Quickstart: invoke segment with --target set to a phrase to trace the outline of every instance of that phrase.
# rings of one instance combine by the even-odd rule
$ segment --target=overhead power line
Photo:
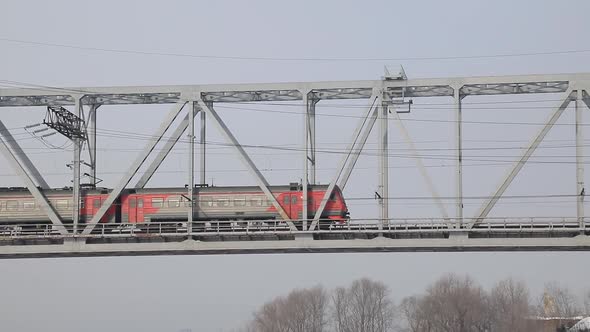
[[[547,51],[504,53],[471,55],[437,56],[411,57],[304,57],[276,57],[229,55],[199,54],[136,50],[115,48],[85,46],[72,44],[17,39],[11,38],[0,38],[0,41],[4,42],[46,47],[50,47],[72,49],[88,51],[112,53],[138,55],[159,56],[183,58],[189,58],[205,60],[230,60],[253,61],[269,61],[278,62],[282,61],[321,62],[373,62],[396,61],[423,61],[446,60],[483,59],[499,58],[522,57],[556,55],[576,54],[589,53],[590,49],[578,49]]]

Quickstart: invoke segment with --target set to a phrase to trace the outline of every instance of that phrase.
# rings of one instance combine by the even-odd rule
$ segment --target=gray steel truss
[[[65,235],[69,233],[64,226],[62,221],[46,198],[21,163],[9,148],[7,142],[5,142],[6,136],[0,138],[0,152],[2,152],[12,167],[19,175],[35,199],[38,205],[47,215],[60,234]],[[0,124],[4,130],[5,128],[0,120]]]
[[[0,137],[3,138],[5,143],[12,149],[13,153],[17,156],[21,163],[27,171],[27,173],[36,184],[38,186],[43,189],[49,189],[49,186],[32,162],[24,152],[14,137],[0,120]]]
[[[461,100],[466,96],[461,93],[464,89],[460,86],[455,86],[453,95],[455,103],[455,121],[456,143],[456,183],[455,187],[456,191],[456,223],[455,227],[459,228],[462,227],[463,221],[463,178],[462,155],[463,150],[462,147],[462,113]],[[470,88],[465,91],[466,92],[471,89],[475,92],[475,88]]]
[[[87,134],[88,138],[87,143],[90,161],[90,176],[91,184],[96,185],[98,181],[96,167],[97,163],[96,146],[96,136],[97,134],[96,129],[96,125],[97,111],[101,104],[91,104],[88,114],[87,123]]]
[[[102,218],[134,176],[164,135],[173,122],[186,104],[186,102],[180,102],[182,103],[175,104],[155,134],[153,139],[149,141],[143,150],[132,164],[128,171],[114,188],[97,212],[89,222],[82,233],[84,235],[90,234],[95,226]]]
[[[530,157],[543,140],[546,135],[561,116],[572,100],[575,100],[576,93],[570,90],[567,90],[566,97],[548,120],[543,128],[539,132],[529,146],[524,152],[520,159],[513,165],[506,177],[495,191],[486,202],[484,202],[481,208],[476,221],[467,227],[471,227],[480,220],[482,220],[487,217],[489,213],[500,198],[526,163]]]
[[[371,114],[377,113],[379,106],[378,104],[381,99],[378,95],[374,95],[370,100],[377,101],[377,106],[374,102],[370,104],[364,116],[360,120],[353,134],[351,143],[350,142],[345,154],[342,158],[338,168],[324,195],[309,227],[309,231],[313,231],[318,223],[330,197],[335,187],[348,163],[352,160],[351,157],[354,153],[354,149],[364,128],[370,121]],[[375,94],[379,93],[376,88]]]
[[[37,89],[24,88],[10,89],[0,89],[0,107],[17,106],[44,106],[49,105],[60,106],[75,105],[75,98],[71,97],[72,92],[81,93],[85,95],[82,101],[84,105],[96,104],[109,105],[144,104],[168,104],[181,102],[181,94],[189,92],[200,91],[202,100],[206,102],[225,102],[292,101],[304,99],[300,91],[310,90],[316,100],[339,99],[367,99],[372,95],[373,88],[381,87],[394,98],[401,97],[402,90],[405,97],[453,96],[455,86],[461,86],[461,96],[476,95],[521,94],[532,93],[554,93],[565,92],[572,81],[582,82],[590,80],[590,73],[574,74],[468,77],[396,80],[388,81],[377,80],[318,82],[211,85],[144,86],[110,87],[41,88]]]
[[[269,188],[270,185],[259,170],[235,137],[219,116],[210,103],[207,103],[202,100],[198,100],[199,106],[209,114],[212,121],[218,128],[235,150],[242,161],[256,181],[258,185],[265,194],[267,198],[276,209],[279,214],[287,223],[292,230],[296,230],[296,228],[292,221]]]
[[[146,170],[137,182],[134,188],[144,188],[149,181],[175,145],[192,122],[190,119],[190,114],[187,114],[182,121],[167,140],[163,147],[149,165]],[[196,109],[193,116],[197,116],[196,115],[201,109]]]
[[[75,142],[74,163],[74,210],[72,232],[81,237],[89,235],[163,138],[187,102],[191,108],[135,185],[140,188],[145,186],[188,127],[189,145],[191,160],[188,165],[188,197],[192,200],[194,181],[195,115],[200,112],[199,169],[200,184],[206,184],[206,119],[214,123],[231,145],[292,232],[297,232],[296,227],[269,189],[269,184],[214,109],[215,103],[301,102],[304,109],[303,199],[307,203],[310,185],[316,184],[316,105],[323,100],[368,99],[370,107],[360,122],[312,221],[308,228],[308,205],[304,204],[302,231],[314,232],[331,193],[336,185],[344,189],[375,123],[379,123],[378,135],[379,161],[378,165],[380,210],[378,232],[386,231],[390,218],[388,124],[390,116],[395,121],[414,154],[419,157],[398,114],[388,115],[395,105],[394,98],[452,97],[455,101],[454,140],[456,144],[456,218],[449,218],[421,161],[417,157],[417,165],[441,211],[444,220],[455,224],[450,228],[460,231],[465,227],[470,230],[486,219],[489,213],[571,101],[576,101],[576,180],[577,218],[580,231],[585,232],[584,195],[583,112],[583,104],[590,107],[589,89],[590,73],[571,74],[503,76],[497,77],[466,77],[423,79],[394,79],[350,81],[207,85],[46,88],[0,89],[0,107],[59,106],[74,106],[77,114],[83,116],[83,106],[89,106],[87,131],[92,183],[96,185],[96,110],[101,105],[158,104],[174,104],[173,108],[154,136],[130,167],[81,234],[76,231],[79,219],[80,185],[80,142]],[[462,99],[469,96],[531,94],[539,93],[565,93],[566,97],[488,201],[484,203],[476,218],[465,222],[463,214],[462,135]],[[0,149],[23,180],[37,201],[55,225],[63,226],[60,219],[41,192],[49,186],[4,125],[0,122]],[[192,211],[188,211],[188,224],[191,228]],[[59,229],[64,235],[68,230]]]
[[[81,167],[81,152],[83,141],[78,137],[76,137],[71,140],[74,144],[74,155],[72,165],[73,173],[73,187],[72,210],[73,230],[74,234],[78,234],[78,227],[80,216],[80,204],[81,198],[80,187],[81,181],[80,177],[81,175],[80,171]],[[74,114],[80,118],[83,118],[84,113],[83,110],[83,105],[81,101],[82,96],[75,95],[75,110]]]

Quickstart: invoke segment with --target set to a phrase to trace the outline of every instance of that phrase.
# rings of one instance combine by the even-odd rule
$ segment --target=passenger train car
[[[276,209],[259,187],[244,186],[240,187],[195,187],[193,203],[195,207],[193,220],[198,221],[265,220],[281,218]],[[190,203],[186,188],[147,188],[143,189],[125,189],[100,221],[103,223],[138,223],[186,221]],[[0,188],[0,224],[49,223],[50,221],[26,188]],[[270,188],[277,200],[292,220],[304,220],[301,188],[295,184],[288,186],[274,186]],[[89,189],[81,188],[80,220],[82,223],[91,220],[111,191],[110,189],[93,188]],[[44,194],[64,223],[72,223],[72,188],[44,190]],[[321,218],[335,222],[345,222],[348,218],[349,213],[340,188],[336,187],[327,203]],[[324,185],[310,186],[308,197],[308,220],[313,218],[328,187]]]

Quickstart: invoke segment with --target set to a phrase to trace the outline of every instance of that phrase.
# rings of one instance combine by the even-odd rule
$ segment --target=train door
[[[296,220],[302,219],[302,201],[298,193],[291,193],[290,196],[291,203],[290,206],[290,218]]]
[[[144,204],[143,197],[137,197],[137,202],[136,217],[136,221],[139,222],[144,222],[144,208],[143,210]]]
[[[94,196],[92,199],[88,200],[88,205],[86,208],[90,210],[90,214],[93,216],[97,213],[101,206],[101,198],[98,196]]]
[[[137,198],[134,196],[129,196],[128,201],[128,219],[129,223],[135,223],[137,220]]]
[[[291,195],[287,193],[283,195],[281,205],[283,208],[286,214],[291,218]]]

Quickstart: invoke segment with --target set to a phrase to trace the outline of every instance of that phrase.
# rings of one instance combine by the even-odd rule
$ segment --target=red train
[[[240,187],[195,187],[194,207],[193,221],[260,220],[281,219],[280,215],[259,187],[244,186]],[[187,196],[187,188],[147,188],[124,190],[102,219],[102,223],[137,223],[186,221],[190,201]],[[49,223],[49,219],[36,203],[33,197],[26,188],[0,188],[0,224]],[[292,220],[300,220],[306,218],[302,214],[302,192],[300,187],[296,185],[274,186],[270,188],[277,200]],[[91,220],[108,196],[111,189],[81,189],[81,223]],[[47,190],[43,193],[65,223],[72,223],[72,188]],[[320,218],[337,222],[347,221],[349,213],[340,189],[336,186]],[[325,185],[310,186],[308,204],[308,220],[313,218],[327,189]]]

